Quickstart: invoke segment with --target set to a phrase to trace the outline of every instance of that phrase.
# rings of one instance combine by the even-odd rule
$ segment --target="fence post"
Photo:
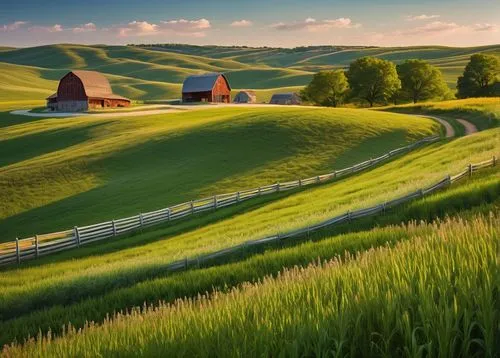
[[[299,184],[299,188],[302,187],[302,180],[300,179],[298,180]]]
[[[420,197],[423,197],[424,196],[424,192],[423,189],[420,189],[419,192]]]
[[[260,197],[261,193],[261,187],[259,187],[258,190],[258,194]]]
[[[189,258],[185,257],[184,262],[184,266],[187,271],[188,265],[188,259]]]
[[[320,181],[320,176],[317,176],[316,179],[316,183],[319,183]]]
[[[167,220],[170,221],[171,219],[171,212],[170,208],[165,209],[167,210]]]
[[[213,199],[214,203],[214,208],[217,209],[218,207],[217,199],[217,195],[214,195]]]
[[[16,237],[16,251],[17,263],[20,264],[21,260],[20,253],[19,240],[20,239]]]
[[[75,236],[78,248],[79,246],[80,248],[80,236],[79,231],[77,226],[75,226],[74,229]]]
[[[115,220],[112,220],[112,226],[113,232],[113,236],[116,236],[117,232],[116,231],[116,227]]]
[[[35,257],[38,258],[39,254],[39,244],[38,235],[35,235]]]
[[[141,212],[139,216],[140,220],[140,227],[143,227],[144,225],[144,220],[143,215]]]
[[[473,176],[472,175],[473,170],[472,168],[472,164],[470,164],[468,165],[468,169],[469,177]]]
[[[238,191],[236,195],[236,201],[239,202],[240,200],[240,192]]]
[[[496,156],[493,156],[492,161],[492,166],[496,166],[496,161],[497,163]]]
[[[351,222],[351,213],[349,210],[347,213],[348,218],[347,216],[348,222]]]
[[[280,192],[280,184],[278,181],[277,186],[277,192]]]
[[[192,215],[194,212],[194,204],[193,199],[190,203],[191,213]]]
[[[382,205],[382,212],[385,213],[386,211],[386,203],[385,201]]]
[[[333,178],[336,178],[337,177],[337,173],[336,169],[333,173]]]

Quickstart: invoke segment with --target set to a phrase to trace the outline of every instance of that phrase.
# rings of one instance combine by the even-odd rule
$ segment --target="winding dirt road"
[[[473,124],[465,120],[461,119],[456,119],[459,123],[463,125],[465,129],[465,135],[469,135],[477,132],[478,131],[477,127]]]

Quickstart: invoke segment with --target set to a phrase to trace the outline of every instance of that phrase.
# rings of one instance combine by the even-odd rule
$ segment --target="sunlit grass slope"
[[[495,127],[500,125],[500,97],[492,98],[472,98],[461,100],[457,100],[437,102],[430,102],[419,104],[412,104],[386,107],[381,109],[393,112],[402,113],[421,114],[436,115],[444,118],[459,119],[465,119],[473,124],[480,130]]]
[[[253,108],[237,107],[129,118],[107,119],[89,117],[33,119],[3,113],[0,118],[0,148],[3,153],[10,153],[0,159],[0,199],[3,204],[0,210],[1,241],[10,240],[17,235],[27,235],[93,223],[156,209],[188,200],[318,174],[360,162],[437,131],[437,125],[430,120],[403,115],[344,109],[300,108]]]
[[[57,82],[52,80],[44,79],[42,75],[43,69],[35,67],[21,66],[0,62],[0,101],[43,99],[47,97],[53,93],[57,87]]]
[[[442,219],[449,215],[467,219],[478,213],[486,214],[500,209],[500,183],[494,170],[488,170],[474,175],[471,179],[457,184],[446,190],[413,202],[376,217],[356,221],[354,225],[350,224],[316,233],[312,233],[301,240],[287,240],[262,250],[246,250],[244,255],[237,255],[214,262],[215,267],[206,267],[165,276],[160,273],[157,278],[149,277],[145,281],[114,289],[111,283],[104,294],[93,297],[79,296],[80,289],[76,286],[71,292],[65,290],[56,296],[39,288],[28,296],[18,297],[9,304],[5,303],[9,319],[0,322],[0,346],[15,341],[21,342],[29,336],[36,337],[40,330],[45,335],[50,329],[53,336],[62,333],[62,327],[70,322],[73,327],[82,328],[88,320],[101,323],[109,313],[141,306],[145,303],[157,306],[159,301],[172,302],[179,298],[194,297],[201,293],[230,289],[246,282],[255,282],[267,275],[275,275],[285,268],[291,268],[297,265],[305,266],[319,260],[327,260],[344,255],[386,245],[391,245],[409,238],[408,231],[403,228],[399,229],[369,230],[373,227],[399,224],[407,220],[413,221]],[[354,232],[344,235],[334,235],[350,229]],[[6,311],[1,311],[4,318]]]
[[[12,267],[0,276],[0,283],[3,288],[0,304],[3,317],[19,312],[25,312],[57,304],[64,304],[91,296],[96,297],[112,289],[129,286],[135,283],[165,275],[165,267],[175,260],[211,252],[253,239],[310,225],[354,209],[370,206],[425,187],[448,175],[463,169],[470,162],[477,162],[498,154],[500,129],[492,129],[444,144],[440,143],[419,150],[397,160],[356,176],[289,195],[280,195],[271,200],[253,204],[249,202],[240,211],[237,207],[214,212],[183,222],[174,223],[132,236],[98,243],[92,246],[47,257],[18,268]],[[490,184],[495,185],[499,176],[498,166],[491,171]]]
[[[422,351],[433,356],[495,356],[497,352],[496,338],[498,307],[497,254],[500,236],[498,215],[490,218],[478,217],[468,221],[454,220],[439,224],[380,229],[364,234],[363,241],[395,241],[399,235],[409,238],[393,247],[388,245],[304,268],[297,267],[254,284],[247,284],[230,292],[210,297],[199,296],[197,300],[185,300],[151,309],[137,310],[126,316],[120,315],[106,321],[103,326],[90,326],[82,332],[71,330],[65,337],[53,340],[49,338],[39,343],[32,342],[3,351],[9,356],[74,356],[87,355],[110,356],[132,356],[138,352],[146,356],[281,356],[321,356],[325,355],[386,357],[401,351],[413,356]],[[350,245],[346,240],[331,242],[335,246]]]

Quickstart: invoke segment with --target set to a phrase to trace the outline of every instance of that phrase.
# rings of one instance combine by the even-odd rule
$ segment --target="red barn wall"
[[[86,96],[83,84],[79,78],[72,73],[67,74],[60,82],[58,87],[57,96],[57,101],[82,101],[87,100],[87,96]]]
[[[227,83],[223,76],[219,76],[216,82],[212,91],[212,95],[210,101],[213,102],[218,102],[229,103],[230,101],[231,92]]]

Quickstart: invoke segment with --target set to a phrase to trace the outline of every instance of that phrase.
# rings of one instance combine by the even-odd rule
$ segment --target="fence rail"
[[[198,213],[230,206],[252,198],[325,182],[367,169],[403,152],[409,151],[424,144],[438,141],[440,136],[432,136],[403,147],[395,149],[379,157],[368,160],[343,169],[313,177],[259,187],[231,193],[221,194],[188,202],[126,218],[118,219],[86,226],[79,227],[55,233],[43,234],[0,244],[0,265],[15,263],[66,250],[90,243],[119,235],[164,222],[176,220]],[[475,164],[467,170],[474,171],[484,166],[486,162]],[[360,217],[361,213],[353,212],[350,218]]]

